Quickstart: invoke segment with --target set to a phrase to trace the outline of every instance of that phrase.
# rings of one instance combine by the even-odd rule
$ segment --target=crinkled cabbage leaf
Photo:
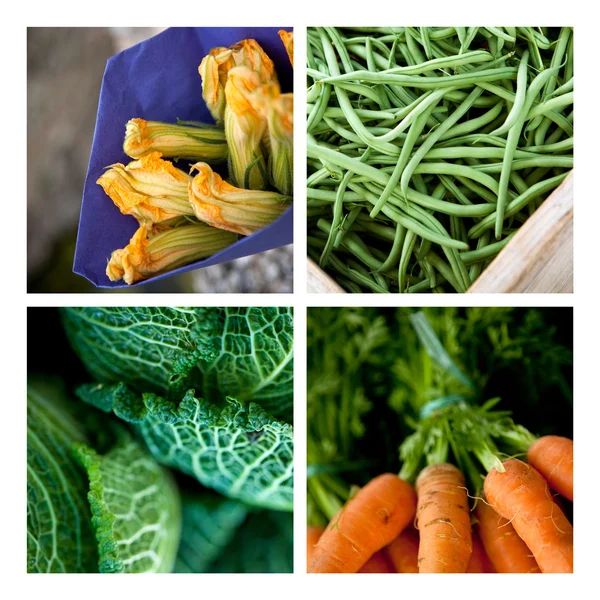
[[[128,434],[121,430],[118,443],[103,455],[84,444],[75,445],[75,454],[88,473],[90,488],[88,495],[99,551],[99,572],[104,573],[118,573],[171,572],[174,564],[180,538],[181,524],[179,493],[170,473],[158,464],[146,450]]]
[[[28,381],[28,443],[27,486],[28,508],[27,530],[28,548],[28,572],[170,572],[173,567],[180,536],[181,519],[178,493],[171,476],[121,425],[113,426],[114,434],[110,435],[95,415],[74,415],[72,403],[58,383],[33,380]],[[90,430],[90,423],[98,423],[100,433]],[[94,448],[96,442],[102,446],[101,451]]]
[[[85,401],[106,412],[112,411],[120,417],[134,424],[152,454],[159,462],[193,476],[201,483],[227,496],[252,505],[279,510],[291,511],[293,507],[293,427],[277,420],[255,403],[244,403],[228,397],[223,408],[195,396],[193,389],[188,391],[180,402],[176,403],[154,394],[137,395],[123,384],[111,385],[91,384],[79,387],[76,394]]]
[[[197,308],[151,307],[78,307],[62,309],[64,327],[73,347],[91,375],[102,384],[122,382],[138,392],[153,392],[177,401],[189,389],[195,389],[209,401],[218,403],[227,395],[242,401],[254,401],[274,416],[292,422],[293,380],[293,324],[292,309],[287,307]]]
[[[199,356],[192,333],[197,322],[197,316],[194,308],[151,307],[70,307],[61,310],[63,324],[68,337],[75,351],[93,378],[101,382],[107,383],[123,381],[136,391],[174,394],[199,384],[199,373],[195,366]]]
[[[239,400],[256,402],[272,414],[288,421],[292,421],[293,389],[293,322],[290,308],[201,308],[197,309],[199,321],[196,338],[202,349],[202,358],[198,363],[203,375],[202,395],[213,402],[225,396],[232,396]]]

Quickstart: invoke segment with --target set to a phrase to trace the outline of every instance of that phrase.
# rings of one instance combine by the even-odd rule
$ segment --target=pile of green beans
[[[348,292],[465,292],[573,166],[573,28],[488,27],[356,28],[308,28],[307,53],[308,253]]]

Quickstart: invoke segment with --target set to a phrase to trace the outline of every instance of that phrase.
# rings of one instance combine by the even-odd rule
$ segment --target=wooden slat
[[[523,224],[510,242],[500,253],[469,289],[467,293],[572,293],[573,289],[573,172],[571,172],[559,187],[546,199],[535,213]]]
[[[311,259],[307,258],[307,285],[309,293],[345,293],[345,290],[340,286]]]

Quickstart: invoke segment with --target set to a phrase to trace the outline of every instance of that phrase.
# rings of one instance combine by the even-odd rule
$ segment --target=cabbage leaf
[[[97,561],[97,554],[90,509],[86,496],[88,490],[86,478],[71,451],[73,443],[85,443],[87,439],[84,428],[74,419],[67,409],[60,386],[40,380],[29,379],[27,391],[27,571],[39,573],[62,572],[94,572]]]
[[[118,443],[103,456],[87,445],[80,444],[75,447],[76,456],[87,471],[90,483],[89,500],[92,512],[92,522],[95,528],[99,551],[98,569],[102,573],[121,573],[171,572],[174,564],[180,538],[181,520],[179,495],[171,474],[157,463],[146,450],[128,434],[121,430]]]
[[[82,400],[107,412],[112,411],[123,419],[134,424],[151,453],[159,462],[193,476],[202,484],[230,497],[252,505],[278,510],[291,511],[293,507],[293,429],[291,425],[277,420],[255,403],[246,403],[227,397],[224,407],[220,407],[195,396],[194,390],[189,390],[178,404],[154,394],[137,395],[123,384],[112,385],[88,384],[78,388],[77,393]]]
[[[58,383],[31,379],[28,383],[27,524],[28,572],[170,572],[173,567],[180,537],[181,520],[179,496],[171,475],[152,458],[151,454],[126,431],[123,425],[103,423],[102,415],[76,410],[84,405],[74,404]]]
[[[194,308],[156,307],[69,307],[61,309],[63,325],[73,348],[93,378],[103,383],[116,383],[122,381],[136,391],[175,395],[200,382],[196,363],[199,356],[192,334],[198,318]]]
[[[178,401],[188,389],[197,389],[209,401],[218,403],[227,395],[242,401],[258,403],[275,416],[291,423],[293,395],[293,322],[292,309],[287,307],[197,308],[151,307],[75,307],[62,309],[63,324],[74,349],[94,379],[102,383],[124,383],[135,391],[156,393]]]
[[[288,513],[265,510],[253,510],[236,501],[206,493],[184,497],[183,508],[184,521],[182,539],[177,559],[175,572],[188,573],[291,573],[293,566],[293,516]]]
[[[202,573],[211,572],[211,565],[224,553],[248,515],[248,508],[240,502],[212,494],[206,493],[183,498],[183,521],[182,536],[174,572],[183,573]]]
[[[197,308],[198,324],[196,331],[196,339],[200,345],[202,358],[198,365],[203,374],[203,396],[209,400],[215,401],[227,395],[242,401],[251,401],[261,404],[270,414],[292,421],[293,387],[293,321],[291,308],[272,308],[243,307],[239,308]]]

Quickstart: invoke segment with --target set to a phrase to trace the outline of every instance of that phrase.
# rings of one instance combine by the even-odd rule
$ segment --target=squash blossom
[[[224,94],[229,71],[233,68],[239,66],[246,66],[257,73],[261,82],[266,83],[277,80],[273,62],[255,39],[245,39],[228,48],[220,47],[213,48],[208,55],[204,57],[198,69],[200,75],[202,79],[203,98],[217,124],[221,123],[224,117],[226,99]]]
[[[271,179],[276,188],[283,194],[292,197],[293,191],[293,93],[281,94],[278,85],[265,85],[258,89],[254,94],[253,101],[258,110],[260,110],[267,121],[268,144],[269,150],[268,168]]]
[[[163,160],[159,152],[152,152],[135,161],[130,162],[127,166],[119,163],[111,166],[97,181],[123,214],[129,214],[135,217],[140,224],[145,224],[150,227],[155,223],[169,224],[171,220],[187,215],[192,216],[193,212],[188,199],[188,187],[191,179],[189,175],[177,168],[169,161]]]
[[[213,255],[234,243],[238,239],[235,234],[217,229],[201,223],[193,223],[172,228],[152,235],[146,225],[141,225],[125,248],[113,251],[105,273],[112,282],[122,279],[128,284],[162,273]]]
[[[278,33],[282,42],[283,42],[285,48],[289,59],[293,68],[293,61],[294,43],[293,32],[288,32],[284,30],[279,30]]]
[[[189,159],[202,160],[212,163],[222,162],[227,159],[228,151],[224,131],[218,127],[209,125],[171,124],[145,120],[140,118],[134,118],[127,122],[123,150],[127,155],[133,158],[139,158],[151,152],[159,152],[165,157],[177,157]]]
[[[230,48],[218,47],[212,49],[208,55],[204,57],[198,69],[200,75],[202,80],[202,96],[214,119],[217,124],[221,123],[223,119],[225,108],[225,86],[229,70],[235,65]]]
[[[198,171],[189,185],[189,198],[198,219],[214,227],[239,233],[243,235],[249,235],[261,229],[275,220],[284,212],[289,205],[289,198],[276,192],[257,190],[240,189],[226,182],[205,163],[199,162],[191,168]]]
[[[260,77],[257,72],[245,67],[236,67],[230,71],[226,86],[225,131],[230,153],[229,158],[229,172],[231,180],[235,186],[248,189],[265,189],[268,184],[266,150],[262,139],[267,133],[267,120],[253,98],[253,94],[261,85]]]

